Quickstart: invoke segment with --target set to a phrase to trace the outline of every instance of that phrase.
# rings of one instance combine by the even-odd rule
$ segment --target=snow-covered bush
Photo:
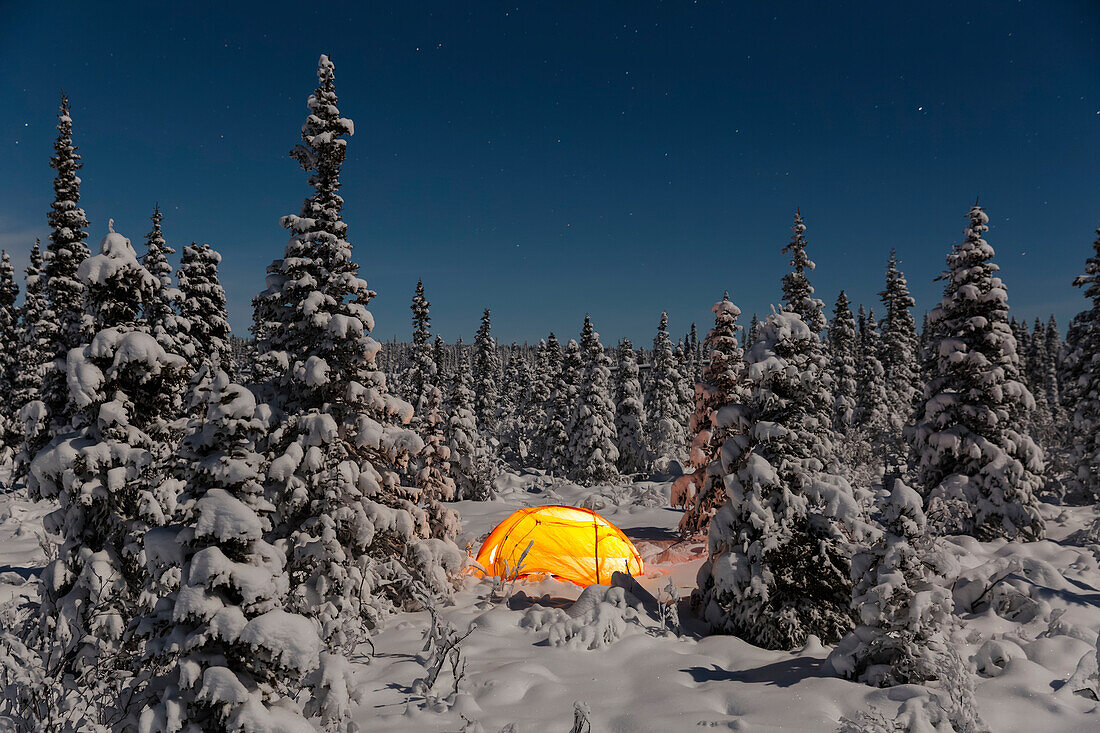
[[[931,548],[920,496],[898,479],[882,511],[883,534],[872,544],[859,550],[852,559],[853,607],[861,623],[840,642],[829,658],[829,664],[839,675],[874,685],[921,684],[936,677],[947,642],[945,634],[952,624],[953,599],[943,580],[930,568],[926,556]]]
[[[640,625],[639,619],[644,615],[640,602],[623,588],[594,584],[585,588],[571,607],[566,610],[536,605],[528,609],[520,623],[521,627],[537,632],[547,631],[549,645],[578,649],[593,650],[605,648],[624,636],[631,625]]]
[[[193,385],[190,410],[199,416],[191,420],[180,454],[185,492],[181,497],[180,524],[149,535],[147,545],[151,571],[169,576],[161,580],[164,592],[142,625],[151,637],[148,646],[154,674],[145,691],[148,701],[138,726],[140,733],[172,733],[192,729],[243,730],[261,732],[312,730],[293,701],[305,676],[320,667],[321,642],[312,621],[287,611],[285,605],[288,583],[283,552],[263,540],[273,507],[263,496],[261,456],[256,452],[256,441],[263,428],[252,392],[230,381],[224,372],[202,367]]]

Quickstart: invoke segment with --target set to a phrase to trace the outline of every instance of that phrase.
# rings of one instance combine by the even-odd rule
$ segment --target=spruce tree
[[[1046,328],[1048,367],[1049,372],[1047,376],[1047,400],[1052,409],[1056,411],[1060,410],[1062,405],[1061,392],[1061,384],[1059,380],[1060,369],[1063,350],[1060,334],[1056,320],[1053,313],[1049,318]]]
[[[670,460],[682,460],[688,444],[684,415],[680,398],[682,376],[678,370],[671,342],[669,338],[667,313],[662,313],[653,345],[653,361],[645,398],[648,421],[649,443],[659,470],[665,470]]]
[[[645,474],[649,469],[652,459],[648,445],[646,433],[647,422],[636,356],[630,340],[622,340],[618,350],[618,367],[615,377],[615,424],[616,446],[619,455],[618,468],[623,474]]]
[[[1073,440],[1070,453],[1072,487],[1076,493],[1095,501],[1100,499],[1100,228],[1097,228],[1097,237],[1093,244],[1094,254],[1086,260],[1084,273],[1074,278],[1073,285],[1084,289],[1084,295],[1092,301],[1091,308],[1078,314],[1074,319],[1067,342],[1072,348],[1067,359],[1065,380],[1071,401],[1067,403]]]
[[[922,684],[939,678],[941,668],[950,658],[946,633],[952,623],[953,600],[950,590],[932,568],[933,544],[926,525],[922,498],[897,478],[882,511],[883,533],[873,543],[858,550],[852,561],[852,609],[859,619],[859,625],[839,643],[828,659],[830,666],[843,677],[882,687],[904,684]]]
[[[782,252],[791,254],[791,271],[782,277],[782,287],[784,298],[784,309],[798,314],[816,336],[826,327],[823,302],[813,297],[814,289],[810,283],[806,273],[815,269],[816,264],[807,257],[806,250],[805,226],[800,212],[797,212],[792,226],[793,234],[790,242],[783,248]]]
[[[583,366],[572,419],[571,446],[571,479],[584,486],[613,481],[618,475],[616,463],[619,457],[616,444],[615,407],[611,397],[611,378],[610,361],[589,318],[586,314],[582,330],[580,347]]]
[[[694,436],[688,461],[695,471],[677,479],[674,486],[685,499],[685,512],[679,524],[679,532],[688,535],[706,531],[713,516],[726,500],[725,489],[720,475],[709,470],[718,460],[723,444],[735,434],[735,428],[719,422],[718,411],[727,405],[743,404],[749,395],[745,387],[743,353],[737,339],[739,308],[731,302],[727,291],[721,301],[714,304],[715,323],[705,339],[703,347],[707,362],[695,390],[696,404],[689,426]]]
[[[558,449],[554,466],[561,476],[571,476],[576,468],[576,456],[572,448],[573,437],[579,427],[577,421],[578,415],[577,406],[579,402],[584,374],[584,363],[579,344],[575,339],[570,339],[564,348],[559,385],[560,390],[555,396],[555,417],[559,416],[563,428],[562,433],[565,437],[563,444]]]
[[[530,418],[536,404],[536,399],[531,392],[534,386],[532,372],[517,345],[513,342],[510,357],[505,371],[504,384],[508,396],[505,409],[501,417],[500,436],[502,457],[516,465],[524,465],[530,453],[531,441]],[[542,405],[540,399],[537,403],[540,410]]]
[[[496,477],[496,471],[489,448],[482,434],[478,431],[474,409],[475,396],[469,385],[469,373],[465,355],[459,352],[459,361],[452,383],[452,389],[448,403],[446,434],[449,450],[450,470],[456,486],[456,499],[489,500],[493,495],[493,482]]]
[[[262,328],[258,350],[275,375],[263,391],[273,396],[273,412],[281,419],[266,445],[270,461],[266,487],[278,510],[270,538],[286,542],[291,589],[289,607],[318,621],[323,641],[335,648],[360,638],[396,608],[415,605],[423,593],[448,593],[444,572],[457,570],[457,547],[426,538],[430,528],[425,512],[414,503],[415,493],[399,486],[398,473],[424,443],[406,424],[412,418],[412,406],[388,393],[385,375],[377,367],[378,342],[369,336],[375,322],[367,307],[375,294],[359,275],[341,213],[340,174],[353,124],[339,114],[332,61],[322,54],[317,69],[318,86],[308,100],[309,112],[301,132],[303,142],[290,153],[309,175],[312,191],[298,214],[283,217],[282,224],[291,234],[283,256],[268,267],[267,289],[254,301]]]
[[[161,226],[163,217],[157,204],[151,217],[153,228],[146,236],[146,252],[142,259],[144,267],[160,282],[160,286],[144,306],[144,318],[151,333],[166,351],[179,354],[192,359],[194,355],[189,352],[192,345],[187,338],[186,323],[178,313],[184,295],[172,284],[172,269],[166,256],[175,252],[165,241]]]
[[[188,352],[193,368],[197,369],[203,364],[218,364],[225,370],[230,368],[229,343],[229,327],[225,292],[219,281],[218,270],[222,256],[207,244],[192,244],[183,248],[178,276],[181,298],[179,307],[181,317],[188,331]]]
[[[496,343],[491,334],[491,324],[490,311],[487,307],[483,313],[480,326],[475,339],[473,369],[473,387],[475,398],[475,412],[479,428],[489,436],[495,434],[499,399],[498,373],[500,366]]]
[[[15,397],[18,368],[17,358],[18,353],[15,347],[20,341],[19,327],[20,321],[16,302],[18,295],[18,287],[15,281],[14,270],[7,252],[0,249],[0,346],[0,410],[0,465],[9,461],[16,453],[19,433],[17,426],[19,405],[17,405]]]
[[[332,683],[338,680],[338,660],[322,653],[316,629],[306,617],[286,611],[288,583],[283,552],[263,540],[274,507],[263,497],[263,461],[256,444],[264,429],[253,394],[208,365],[201,368],[192,384],[189,411],[197,416],[189,422],[180,457],[185,493],[181,496],[179,524],[149,533],[150,572],[163,576],[161,592],[154,609],[144,621],[152,677],[143,693],[147,701],[138,728],[147,731],[203,730],[312,731],[294,699],[305,677],[324,665]]]
[[[1023,427],[1035,401],[1020,380],[1020,366],[1008,316],[1007,293],[993,262],[994,250],[983,237],[988,228],[988,215],[976,204],[971,208],[964,241],[947,256],[947,269],[940,278],[946,282],[943,298],[929,316],[936,333],[928,351],[934,356],[917,421],[909,433],[920,488],[929,501],[929,514],[939,529],[968,532],[981,539],[1004,538],[1025,540],[1042,538],[1044,528],[1035,497],[1043,467],[1042,453]]]
[[[62,366],[70,349],[79,347],[91,337],[91,324],[87,321],[85,311],[85,285],[77,275],[78,266],[90,255],[86,242],[88,222],[79,204],[81,178],[76,174],[83,164],[72,139],[72,122],[68,98],[62,94],[57,128],[58,132],[49,166],[56,171],[53,183],[55,196],[48,217],[51,232],[45,260],[45,275],[50,311],[45,320],[49,325],[49,332],[42,334],[49,339],[52,363],[43,386],[42,395],[56,433],[68,424],[70,416],[67,412],[68,392]]]
[[[757,314],[753,313],[745,342],[747,347],[755,343],[759,336],[760,324],[757,317]]]
[[[855,423],[879,460],[883,460],[889,427],[888,402],[885,381],[885,371],[879,359],[880,339],[873,309],[867,315],[860,305],[858,318],[859,340],[857,377],[857,395],[854,416]]]
[[[407,396],[410,402],[419,409],[421,402],[429,391],[436,386],[437,367],[432,355],[431,347],[428,342],[431,336],[430,321],[430,303],[425,296],[422,281],[418,280],[411,307],[413,315],[412,363],[408,375],[409,388]]]
[[[63,538],[57,557],[43,570],[41,586],[43,629],[52,658],[66,657],[64,673],[78,676],[110,669],[110,659],[137,610],[138,596],[146,584],[143,540],[148,528],[163,524],[176,503],[174,491],[167,491],[153,459],[160,454],[157,431],[163,427],[163,416],[184,386],[185,359],[164,351],[139,320],[140,309],[160,284],[139,262],[129,239],[112,231],[103,240],[100,253],[81,262],[76,274],[87,292],[87,320],[96,333],[87,344],[69,351],[66,361],[69,401],[65,413],[72,416],[71,430],[58,434],[32,459],[28,484],[32,494],[56,501],[59,508],[46,517],[47,530]]]
[[[550,370],[549,348],[545,339],[540,339],[535,351],[534,365],[531,370],[531,385],[526,399],[521,406],[518,417],[519,425],[525,432],[524,440],[528,448],[528,463],[545,468],[546,464],[544,437],[547,423],[547,411],[553,387],[553,376]]]
[[[52,360],[48,335],[50,328],[44,321],[49,311],[45,280],[42,272],[43,262],[39,242],[36,238],[26,270],[24,303],[20,311],[20,323],[16,365],[16,373],[12,405],[15,412],[15,429],[19,446],[13,444],[13,448],[20,449],[29,437],[32,444],[38,439],[34,434],[43,427],[35,415],[44,416],[39,399],[44,378]],[[30,456],[20,451],[15,468],[15,476],[20,478],[24,476]],[[27,418],[31,422],[31,435],[27,435]],[[30,405],[27,413],[23,409]]]
[[[918,365],[920,346],[911,309],[915,303],[910,294],[905,276],[898,268],[899,263],[895,252],[891,250],[886,272],[885,288],[879,294],[885,309],[879,358],[883,368],[886,393],[888,450],[890,454],[888,462],[896,467],[904,463],[906,447],[902,437],[903,428],[910,419],[916,406],[921,387]]]
[[[444,347],[444,342],[441,336],[437,334],[432,344],[431,351],[431,360],[436,369],[436,382],[438,387],[444,392],[449,388],[450,372],[448,356]]]
[[[700,570],[696,597],[705,620],[717,631],[735,634],[756,645],[772,649],[792,649],[804,644],[810,633],[830,644],[852,629],[849,541],[863,527],[860,511],[845,480],[826,471],[833,459],[827,426],[832,400],[822,378],[827,365],[816,334],[794,312],[780,311],[769,316],[745,358],[750,392],[746,401],[721,408],[717,427],[738,434],[724,443],[716,471],[727,492],[727,500],[710,522],[708,556]]]
[[[834,317],[829,326],[828,333],[830,363],[834,387],[832,418],[833,429],[845,435],[853,425],[858,390],[857,373],[857,338],[856,325],[846,293],[842,290],[837,299],[834,309]]]
[[[561,346],[554,333],[550,333],[547,339],[547,361],[550,378],[550,388],[545,411],[546,419],[545,430],[542,434],[542,456],[545,469],[549,472],[562,475],[566,468],[568,459],[567,454],[570,434],[567,426],[572,415],[573,396],[576,386],[571,380],[577,375],[564,371],[564,356]]]
[[[1027,353],[1018,354],[1027,377],[1026,381],[1035,401],[1035,405],[1031,413],[1030,426],[1032,434],[1041,446],[1051,446],[1054,436],[1054,417],[1052,409],[1047,399],[1049,385],[1047,381],[1050,362],[1047,352],[1047,339],[1044,326],[1040,320],[1036,317],[1034,331],[1028,343]]]

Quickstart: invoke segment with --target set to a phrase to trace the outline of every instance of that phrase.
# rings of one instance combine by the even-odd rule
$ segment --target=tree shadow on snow
[[[28,580],[32,577],[36,577],[41,571],[42,567],[31,567],[7,565],[0,565],[0,576],[10,572],[20,576],[25,580]]]
[[[806,657],[795,657],[790,659],[747,670],[724,670],[715,665],[710,668],[700,667],[693,667],[683,670],[691,676],[695,683],[712,682],[729,682],[762,683],[786,688],[807,679],[832,677],[824,671],[824,660]]]
[[[670,527],[646,526],[644,527],[638,527],[626,528],[622,530],[627,537],[633,540],[676,540],[680,539],[680,535]]]

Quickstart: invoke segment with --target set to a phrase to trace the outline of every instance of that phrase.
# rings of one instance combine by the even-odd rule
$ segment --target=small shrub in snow
[[[832,668],[844,677],[882,687],[900,684],[920,684],[936,678],[939,662],[948,643],[944,635],[952,620],[953,600],[943,581],[929,568],[925,556],[931,549],[920,496],[898,479],[883,510],[884,533],[873,544],[858,551],[852,559],[853,607],[861,623],[839,643],[828,659]]]
[[[593,650],[605,648],[624,636],[630,625],[640,625],[641,604],[622,588],[595,584],[586,587],[573,605],[567,610],[536,605],[528,609],[519,625],[537,632],[547,631],[549,645],[578,649]]]

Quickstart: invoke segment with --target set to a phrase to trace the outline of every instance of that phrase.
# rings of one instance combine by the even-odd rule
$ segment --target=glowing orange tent
[[[584,587],[598,583],[609,584],[613,572],[625,572],[636,577],[644,572],[644,564],[636,548],[618,528],[594,511],[575,507],[552,505],[519,509],[493,529],[479,550],[476,560],[491,576],[506,577],[513,573],[530,542],[531,546],[519,577],[536,574],[549,574]]]

